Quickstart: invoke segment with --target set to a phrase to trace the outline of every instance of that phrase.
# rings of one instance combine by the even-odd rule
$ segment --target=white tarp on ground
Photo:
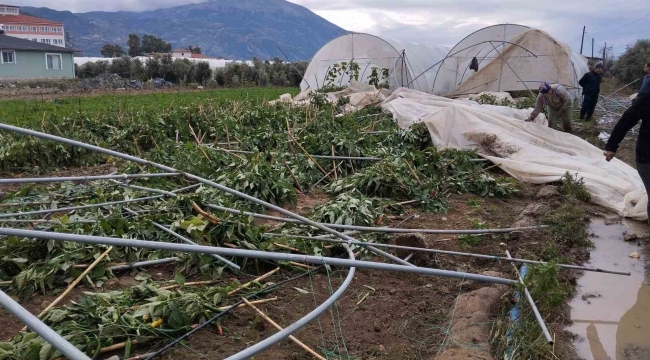
[[[349,88],[339,92],[328,94],[328,100],[334,102],[340,97],[349,95],[351,110],[356,110],[373,103],[381,102],[380,106],[392,114],[400,128],[407,128],[416,123],[423,122],[427,126],[434,144],[439,147],[477,150],[479,154],[488,159],[519,181],[539,184],[559,181],[568,172],[584,180],[585,186],[591,195],[592,202],[610,209],[622,216],[642,220],[647,219],[646,207],[648,199],[640,177],[634,168],[615,158],[610,162],[606,161],[601,150],[579,137],[549,128],[543,113],[533,122],[524,122],[533,109],[521,110],[502,106],[482,105],[467,99],[451,99],[404,88],[398,89],[391,94],[386,90],[377,91],[373,86],[353,83]],[[281,101],[298,105],[309,103],[309,89],[292,99],[290,95],[283,95]]]
[[[424,122],[428,128],[434,144],[439,147],[449,147],[459,149],[475,149],[506,172],[520,181],[539,184],[558,181],[567,171],[583,179],[594,203],[613,210],[622,216],[642,220],[647,219],[646,206],[648,201],[642,181],[634,168],[615,158],[610,162],[606,161],[601,150],[579,137],[552,129],[544,125],[522,121],[522,117],[514,113],[510,115],[493,107],[468,104],[466,100],[452,100],[403,88],[397,90],[383,101],[381,107],[393,114],[400,127],[407,127],[417,122]],[[531,111],[511,109],[515,111]]]

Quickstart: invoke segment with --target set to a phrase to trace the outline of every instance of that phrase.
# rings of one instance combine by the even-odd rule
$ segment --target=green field
[[[185,106],[198,101],[206,104],[214,101],[233,100],[246,100],[254,102],[277,99],[281,94],[290,93],[295,96],[299,91],[299,87],[281,88],[272,87],[266,88],[253,87],[249,88],[232,88],[209,91],[193,92],[173,92],[141,94],[125,92],[92,96],[68,97],[60,99],[40,100],[0,100],[0,122],[10,124],[30,127],[41,122],[44,117],[53,118],[64,116],[77,112],[95,113],[120,112],[157,111],[170,106]]]

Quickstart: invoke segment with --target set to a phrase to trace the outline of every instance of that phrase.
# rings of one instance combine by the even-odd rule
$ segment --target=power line
[[[650,13],[634,21],[622,26],[621,27],[609,30],[594,32],[586,32],[589,34],[598,34],[607,32],[611,32],[619,30],[636,23],[648,17],[650,17]]]

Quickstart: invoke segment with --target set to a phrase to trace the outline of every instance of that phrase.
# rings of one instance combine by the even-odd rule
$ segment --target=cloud
[[[650,27],[650,17],[629,26],[624,26],[650,12],[650,2],[636,0],[621,2],[613,2],[604,0],[578,1],[547,1],[525,2],[518,0],[405,0],[398,1],[389,0],[288,0],[305,6],[326,19],[350,31],[366,32],[395,39],[445,45],[453,45],[470,33],[486,26],[504,23],[516,23],[542,29],[579,51],[583,25],[587,27],[585,38],[584,53],[591,53],[591,37],[595,38],[595,52],[606,42],[614,47],[616,54],[624,51],[626,45],[633,43],[635,39],[647,37]]]
[[[650,3],[646,0],[629,0],[621,2],[606,0],[568,0],[534,1],[507,0],[313,0],[287,0],[308,8],[317,14],[347,30],[361,32],[403,40],[443,45],[453,45],[470,33],[486,26],[502,23],[515,23],[540,28],[579,51],[582,32],[582,26],[586,25],[588,33],[585,37],[585,53],[591,53],[591,38],[595,37],[596,51],[606,41],[613,46],[616,53],[624,52],[625,46],[650,33],[650,17],[626,27],[620,28],[650,13]],[[142,11],[203,2],[209,0],[61,0],[54,2],[43,0],[20,0],[21,5],[51,7],[58,10],[69,10],[74,12],[127,10],[132,11]]]

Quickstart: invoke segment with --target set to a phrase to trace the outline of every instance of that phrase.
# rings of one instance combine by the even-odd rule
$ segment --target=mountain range
[[[74,47],[82,52],[84,56],[100,56],[100,50],[104,44],[117,44],[127,50],[126,41],[130,33],[155,35],[171,43],[173,48],[185,48],[190,45],[201,47],[203,54],[231,59],[250,59],[254,57],[261,59],[284,58],[278,47],[284,52],[290,61],[308,60],[327,42],[347,32],[343,29],[318,16],[306,8],[283,0],[210,0],[205,2],[142,12],[132,12],[126,11],[73,13],[69,11],[60,11],[47,8],[21,7],[21,12],[62,23],[73,41]]]

